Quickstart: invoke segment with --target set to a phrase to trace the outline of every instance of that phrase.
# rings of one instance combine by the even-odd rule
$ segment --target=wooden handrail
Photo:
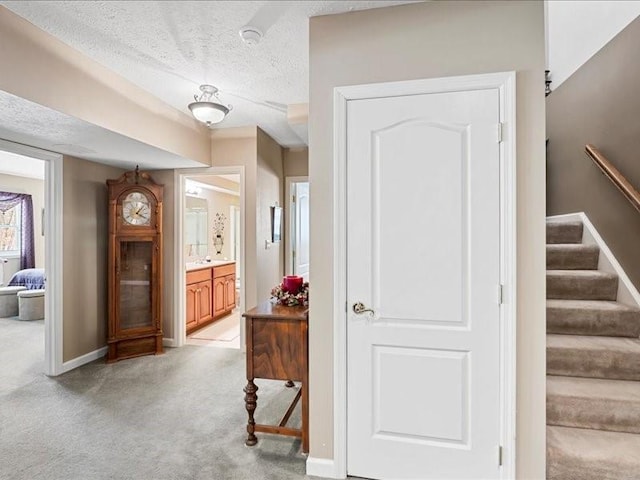
[[[613,183],[631,203],[640,213],[640,194],[629,182],[597,148],[590,144],[589,144],[584,147],[586,152],[601,170]]]

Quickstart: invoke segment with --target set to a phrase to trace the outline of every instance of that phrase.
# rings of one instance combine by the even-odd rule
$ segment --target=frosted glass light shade
[[[229,112],[229,109],[223,105],[217,103],[204,101],[198,101],[190,104],[188,106],[196,120],[206,124],[208,126],[221,122]]]

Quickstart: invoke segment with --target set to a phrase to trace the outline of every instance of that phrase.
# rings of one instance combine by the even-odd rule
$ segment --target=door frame
[[[285,197],[286,201],[285,216],[285,275],[293,275],[294,264],[293,263],[292,253],[294,241],[293,240],[295,233],[293,228],[294,224],[292,217],[293,210],[292,193],[292,185],[295,183],[309,182],[309,176],[289,176],[285,178]]]
[[[500,335],[501,435],[502,457],[501,479],[515,479],[516,450],[516,208],[516,72],[493,73],[338,87],[334,88],[334,103],[333,202],[333,278],[333,397],[334,406],[333,429],[333,464],[331,470],[333,478],[347,478],[347,318],[346,306],[347,273],[346,174],[347,148],[347,105],[349,101],[387,97],[489,89],[498,89],[500,102],[499,110],[500,120],[496,133],[502,137],[499,148],[500,156],[500,274],[501,280]],[[496,462],[499,454],[496,450]]]
[[[0,150],[9,152],[45,161],[44,199],[45,209],[44,219],[45,241],[45,270],[47,277],[47,282],[45,300],[45,315],[44,326],[45,330],[44,353],[45,374],[49,376],[57,376],[78,366],[63,363],[63,156],[60,154],[21,144],[0,139]]]
[[[186,279],[183,230],[184,226],[184,212],[185,184],[186,178],[201,175],[217,175],[236,174],[240,176],[240,253],[242,257],[240,269],[241,284],[240,289],[240,310],[244,312],[245,306],[246,278],[245,271],[246,260],[245,241],[245,166],[229,166],[227,167],[212,167],[181,169],[175,171],[174,247],[174,268],[177,273],[174,278],[176,283],[174,290],[173,331],[173,338],[165,338],[163,342],[165,346],[180,347],[186,345]],[[240,322],[240,345],[243,350],[245,343],[244,322]]]

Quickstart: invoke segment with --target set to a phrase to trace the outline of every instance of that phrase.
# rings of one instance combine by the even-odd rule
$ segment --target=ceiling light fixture
[[[226,106],[221,103],[218,94],[218,89],[214,86],[205,84],[199,87],[201,92],[200,96],[194,95],[195,102],[189,104],[188,107],[191,111],[194,118],[210,127],[215,124],[221,123],[232,108],[231,104]]]

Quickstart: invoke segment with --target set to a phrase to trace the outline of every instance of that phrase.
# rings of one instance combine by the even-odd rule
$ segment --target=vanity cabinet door
[[[229,275],[225,277],[225,311],[231,312],[235,308],[236,304],[236,282],[235,275]]]
[[[209,321],[212,317],[212,280],[208,280],[198,284],[198,296],[199,304],[198,323],[203,323]]]
[[[197,325],[198,319],[197,307],[198,303],[198,284],[192,284],[186,286],[186,323],[187,331]]]
[[[215,318],[225,313],[226,309],[225,293],[226,287],[226,277],[220,277],[218,278],[214,278],[213,283],[213,314]]]

